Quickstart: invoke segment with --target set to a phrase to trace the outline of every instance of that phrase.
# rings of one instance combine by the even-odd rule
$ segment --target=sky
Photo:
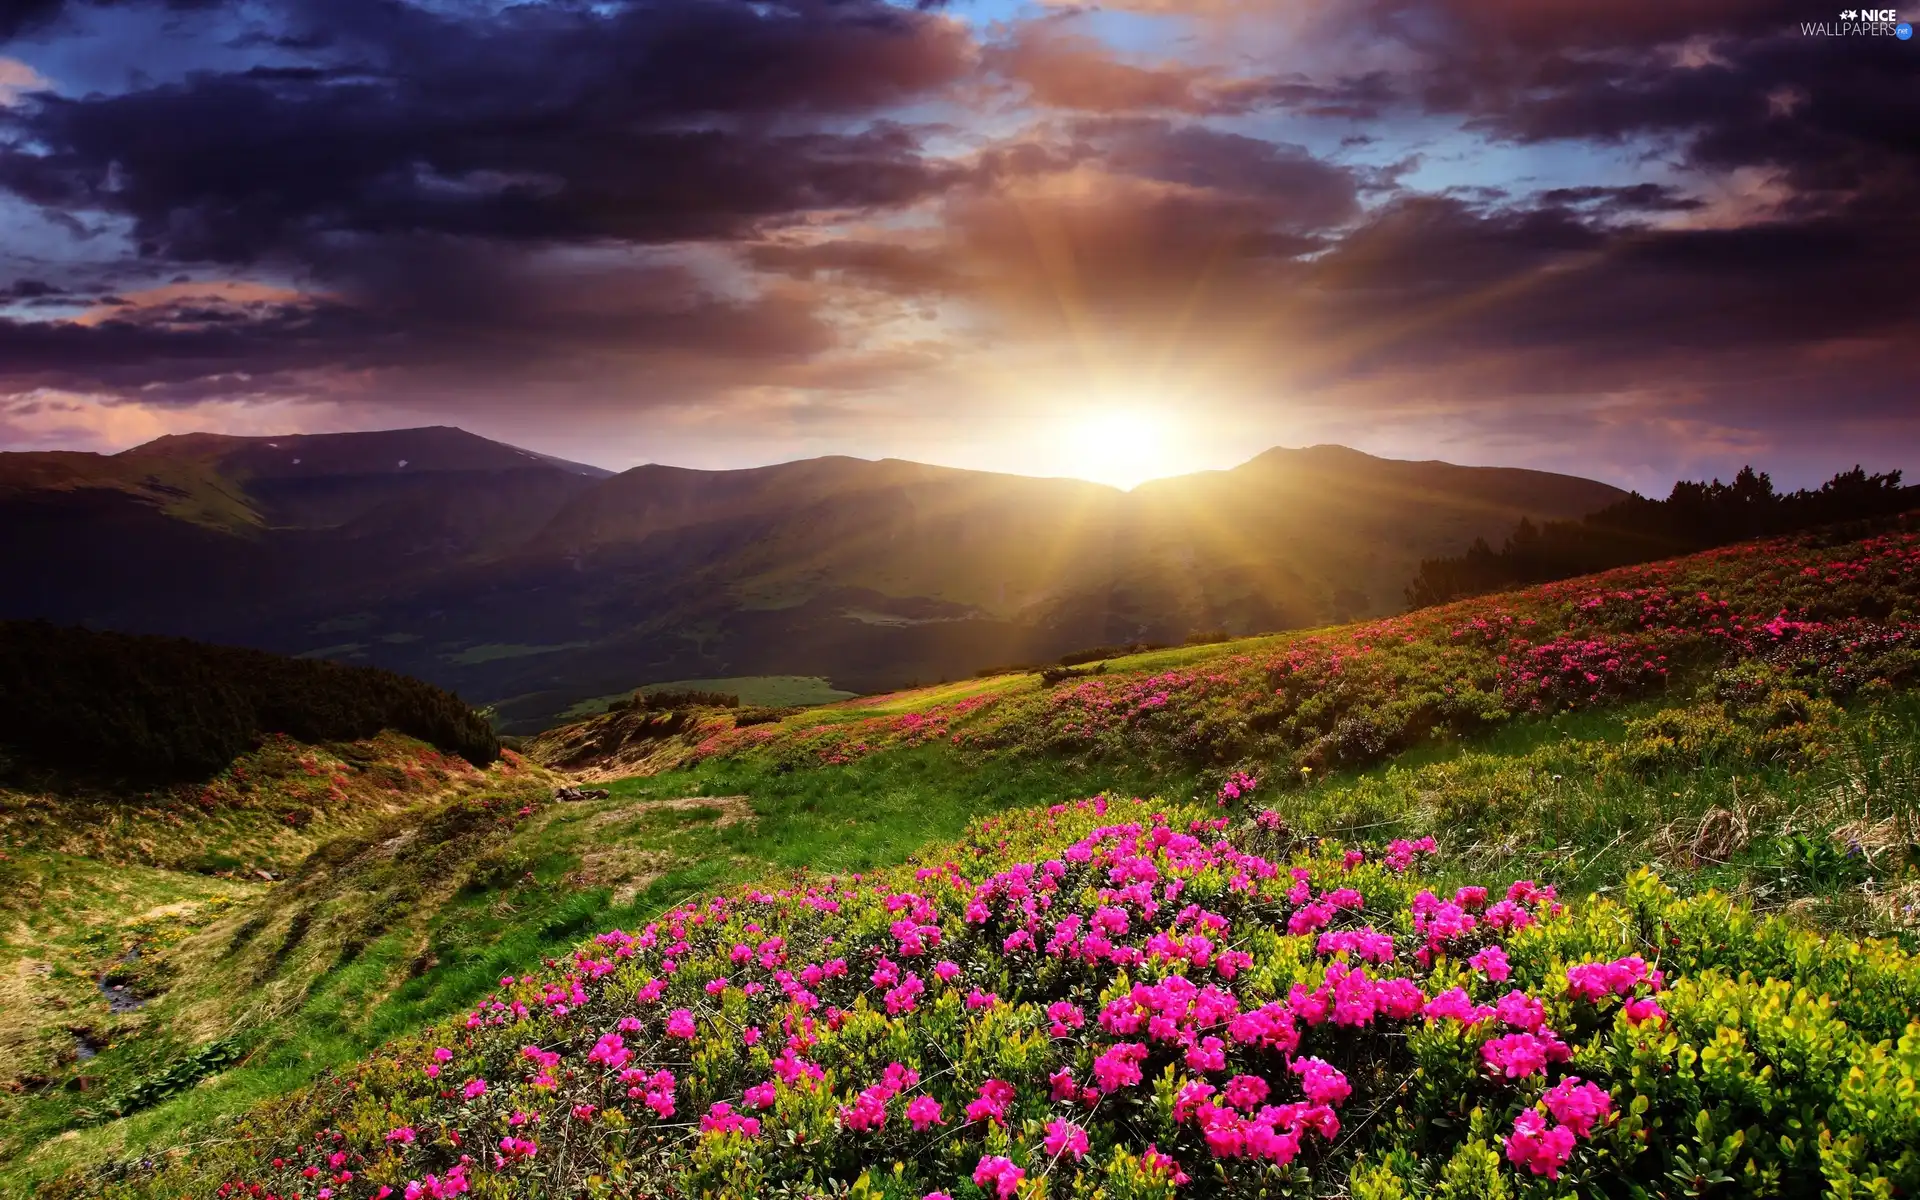
[[[616,470],[651,461],[721,469],[834,453],[1115,482],[1233,465],[1270,446],[1339,442],[1382,455],[1563,470],[1649,491],[1755,464],[1797,487],[1849,466],[1920,469],[1920,41],[1845,21],[1825,0],[957,0],[903,4],[874,0],[0,0],[0,449],[114,450],[188,429],[263,434],[446,424]]]

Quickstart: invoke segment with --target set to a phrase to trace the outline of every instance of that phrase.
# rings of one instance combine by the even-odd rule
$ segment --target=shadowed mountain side
[[[540,456],[453,429],[429,429],[248,439],[204,434],[168,436],[117,455],[42,453],[0,454],[0,592],[0,617],[36,617],[223,640],[281,644],[264,633],[292,621],[321,621],[476,557],[504,552],[525,542],[565,504],[607,472]]]

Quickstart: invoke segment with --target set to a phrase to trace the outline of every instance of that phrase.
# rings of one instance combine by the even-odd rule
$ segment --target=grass
[[[1728,752],[1689,762],[1638,758],[1662,712],[1652,703],[1517,724],[1474,743],[1429,748],[1367,771],[1336,774],[1270,800],[1301,831],[1342,838],[1437,837],[1460,874],[1528,874],[1572,893],[1609,890],[1632,869],[1646,864],[1685,888],[1714,887],[1747,898],[1759,912],[1790,908],[1824,927],[1915,941],[1920,921],[1920,700],[1906,695],[1857,705],[1838,717],[1820,757],[1811,762],[1768,761]]]
[[[472,646],[442,657],[448,662],[456,665],[471,666],[499,660],[532,656],[566,650],[584,648],[592,643],[582,641],[546,645],[502,644],[489,643]]]
[[[145,960],[168,990],[144,1009],[111,1022],[79,971],[64,986],[109,1047],[83,1065],[69,1062],[51,1074],[65,1078],[0,1103],[0,1194],[27,1189],[70,1170],[187,1137],[189,1132],[298,1085],[395,1037],[469,1005],[504,975],[564,952],[591,931],[640,923],[691,895],[802,870],[857,873],[899,863],[928,841],[952,839],[982,813],[1077,798],[1090,786],[1142,792],[1167,783],[1119,763],[1092,774],[1065,762],[1039,767],[991,759],[964,765],[943,746],[872,757],[840,771],[782,772],[770,763],[738,758],[612,785],[608,798],[580,803],[551,803],[543,783],[469,791],[459,805],[499,795],[534,811],[505,832],[422,833],[396,847],[391,843],[423,825],[418,811],[394,813],[321,844],[285,883],[248,885]],[[126,1118],[100,1121],[102,1106],[225,1040],[241,1047],[240,1063]],[[83,941],[111,928],[110,905],[78,902],[90,887],[82,882],[61,917]],[[154,870],[152,880],[234,893],[232,883]],[[65,1081],[85,1077],[87,1091],[68,1090]],[[170,894],[156,884],[142,904]]]
[[[1012,695],[1039,690],[1038,676],[1030,674],[1011,674],[964,680],[876,696],[850,700],[792,719],[795,724],[816,723],[903,714],[984,695]]]

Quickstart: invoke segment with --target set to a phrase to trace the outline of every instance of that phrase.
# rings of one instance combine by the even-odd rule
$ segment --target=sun
[[[1147,480],[1178,472],[1172,463],[1178,429],[1163,414],[1145,408],[1106,409],[1082,417],[1068,424],[1064,456],[1070,464],[1070,475],[1127,489]]]

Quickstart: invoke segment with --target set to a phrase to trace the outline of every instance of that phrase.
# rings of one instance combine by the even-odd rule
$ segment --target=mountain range
[[[820,676],[851,692],[885,689],[1098,644],[1303,627],[1394,612],[1420,560],[1503,534],[1518,520],[1580,517],[1626,494],[1601,482],[1536,471],[1381,459],[1339,446],[1266,450],[1236,468],[1152,481],[1127,492],[1099,484],[836,456],[721,472],[647,464],[619,474],[505,445],[450,427],[278,437],[171,435],[117,454],[0,453],[0,614],[254,646],[400,670],[495,706],[505,729],[538,729],[574,702],[650,682],[783,674]]]

